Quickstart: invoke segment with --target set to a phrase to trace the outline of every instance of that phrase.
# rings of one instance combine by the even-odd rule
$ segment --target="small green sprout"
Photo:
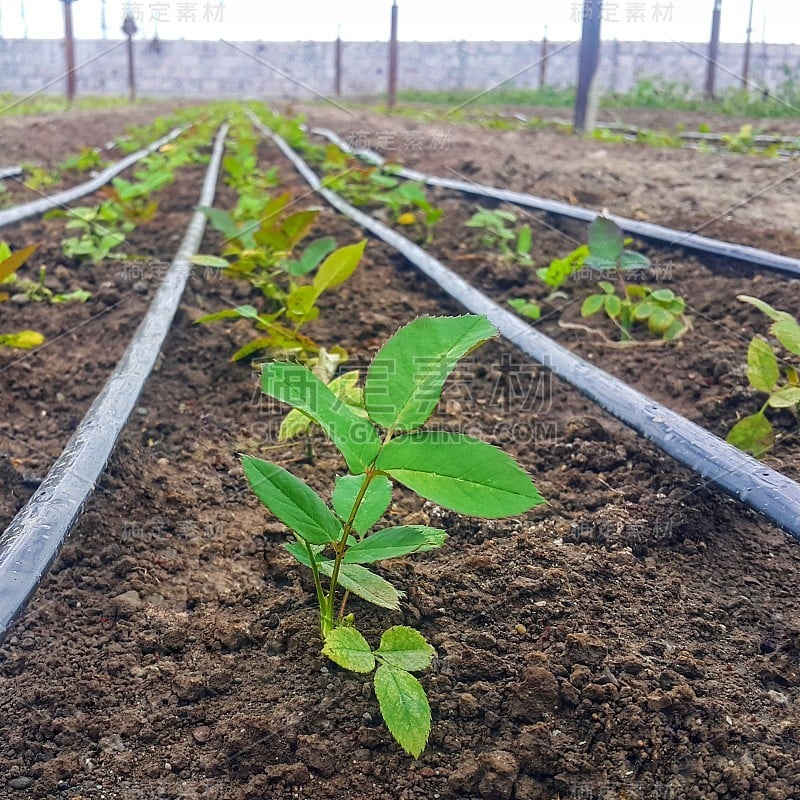
[[[800,367],[789,364],[779,358],[778,353],[766,339],[756,336],[750,342],[747,358],[747,374],[750,385],[758,391],[769,395],[758,411],[739,420],[727,435],[728,442],[757,457],[761,457],[771,449],[775,442],[775,434],[771,424],[765,413],[768,408],[789,410],[797,416],[800,411]],[[800,324],[787,312],[779,311],[760,299],[745,295],[739,295],[738,299],[759,309],[773,321],[769,331],[788,353],[800,357]]]

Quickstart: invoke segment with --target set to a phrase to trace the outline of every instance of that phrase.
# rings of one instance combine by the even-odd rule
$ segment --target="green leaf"
[[[518,255],[524,255],[529,254],[532,246],[532,236],[530,227],[526,225],[520,228],[517,240],[516,251]]]
[[[538,305],[523,298],[512,298],[507,301],[509,305],[517,311],[521,315],[533,319],[539,319],[541,315],[541,310]]]
[[[277,465],[245,454],[242,458],[244,471],[255,493],[263,504],[281,521],[305,540],[313,544],[323,544],[338,540],[341,533],[341,526],[337,518],[320,497],[301,480]]]
[[[311,418],[302,412],[296,409],[291,409],[284,418],[281,423],[278,434],[278,441],[281,442],[292,439],[308,431],[313,422]]]
[[[225,259],[217,256],[211,255],[197,254],[189,258],[189,262],[194,265],[205,267],[210,267],[226,269],[230,266],[229,262]]]
[[[759,337],[754,337],[749,346],[747,360],[748,368],[747,373],[750,384],[759,391],[771,393],[779,378],[779,369],[776,357],[770,345],[764,340]]]
[[[356,543],[349,547],[343,559],[345,563],[355,563],[366,564],[374,562],[403,556],[420,550],[428,544],[427,526],[415,525],[386,528],[379,531]],[[431,529],[441,533],[445,532],[437,529]]]
[[[229,212],[211,207],[201,207],[197,210],[204,214],[214,228],[222,233],[226,240],[235,240],[239,238],[241,232],[239,227]]]
[[[376,463],[377,467],[426,499],[457,512],[483,518],[499,518],[520,514],[544,501],[524,470],[504,452],[488,444],[460,434],[440,431],[427,431],[392,439],[382,450]]]
[[[612,221],[599,215],[590,226],[588,232],[588,245],[591,256],[600,261],[606,261],[616,263],[619,259],[622,253],[624,245],[624,238],[621,229]]]
[[[406,626],[393,626],[383,633],[379,648],[374,652],[385,663],[402,670],[411,671],[416,671],[428,668],[435,653],[434,649],[417,630]]]
[[[668,330],[673,324],[675,320],[674,315],[665,309],[657,306],[649,316],[648,323],[648,328],[653,332],[661,334]]]
[[[367,489],[353,523],[353,529],[362,535],[378,521],[390,505],[392,498],[392,484],[385,475],[377,475],[373,479]],[[332,500],[333,508],[342,520],[347,521],[352,511],[354,503],[366,477],[362,475],[355,476],[349,475],[336,477]]]
[[[620,315],[622,308],[621,299],[614,294],[606,294],[604,300],[604,305],[607,315],[612,318],[616,318]]]
[[[750,453],[758,459],[771,449],[774,444],[775,438],[771,425],[762,412],[760,411],[755,414],[743,418],[736,423],[726,437],[726,441],[742,450]]]
[[[752,305],[763,312],[775,322],[787,319],[792,319],[791,315],[786,312],[778,311],[768,304],[758,298],[746,295],[738,295],[737,299]]]
[[[620,260],[620,267],[624,270],[628,270],[645,269],[650,266],[650,259],[644,255],[637,252],[636,251],[624,250],[621,255]]]
[[[772,333],[785,348],[793,354],[800,355],[800,325],[793,319],[782,319],[774,324],[771,328]]]
[[[800,388],[788,386],[780,389],[773,393],[767,401],[770,407],[779,408],[790,408],[800,404]]]
[[[599,281],[598,284],[603,290],[604,293],[610,295],[615,294],[616,290],[613,284],[607,281]],[[633,288],[632,286],[628,288]]]
[[[336,242],[333,237],[327,236],[316,240],[310,244],[305,248],[298,261],[289,261],[286,268],[290,275],[299,276],[309,273],[314,270],[326,256],[330,254],[336,247]]]
[[[349,469],[355,473],[361,473],[372,463],[380,448],[380,440],[374,427],[334,394],[328,386],[304,366],[283,362],[274,362],[264,366],[262,373],[262,387],[264,392],[303,411],[322,427],[346,460]]]
[[[387,341],[378,353],[369,368],[365,385],[365,405],[371,420],[386,428],[397,431],[409,431],[419,427],[429,418],[438,403],[444,383],[458,361],[481,344],[496,335],[496,330],[484,316],[464,315],[455,317],[420,317],[402,328]]]
[[[366,239],[358,243],[340,248],[328,255],[319,268],[313,280],[313,285],[319,295],[325,291],[339,285],[348,279],[357,267],[364,252]]]
[[[398,591],[391,583],[362,566],[355,564],[342,564],[339,574],[338,582],[344,589],[377,606],[391,610],[399,610],[399,600],[406,595],[402,592]],[[333,560],[319,562],[319,571],[330,578],[333,570]]]
[[[326,637],[322,653],[335,663],[344,668],[359,673],[371,673],[375,667],[375,659],[367,642],[363,636],[356,628],[342,626],[333,629]]]
[[[606,297],[612,295],[598,294],[591,294],[584,301],[581,308],[581,316],[584,317],[590,316],[600,311],[604,304]]]
[[[669,303],[676,298],[673,291],[669,289],[660,289],[652,292],[650,296],[653,299],[659,302]]]
[[[633,313],[634,319],[641,321],[647,319],[655,310],[658,306],[650,301],[643,301],[635,305]]]
[[[389,730],[395,739],[406,752],[416,758],[423,752],[429,736],[431,724],[431,711],[424,689],[417,679],[408,672],[382,663],[377,669],[374,680],[375,692],[383,718]]]

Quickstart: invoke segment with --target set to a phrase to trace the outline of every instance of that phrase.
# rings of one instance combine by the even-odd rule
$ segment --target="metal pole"
[[[579,62],[578,83],[574,117],[574,127],[576,131],[586,131],[588,120],[593,128],[593,121],[587,119],[590,111],[590,95],[594,82],[599,61],[602,8],[602,0],[584,0],[583,11],[582,35]]]
[[[705,88],[705,95],[706,99],[710,100],[714,99],[715,93],[715,76],[718,54],[720,31],[721,9],[721,4],[722,0],[714,0],[714,8],[712,20],[712,29],[708,52],[708,61]]]
[[[126,16],[123,25],[122,30],[127,37],[128,74],[129,90],[129,98],[131,103],[135,102],[136,98],[136,87],[134,61],[133,36],[138,30],[133,17],[130,11]]]
[[[341,97],[342,64],[342,44],[341,37],[337,35],[335,42],[335,97]]]
[[[543,38],[541,44],[539,74],[539,87],[540,89],[544,88],[546,81],[546,66],[548,49],[547,30],[546,25],[545,27]]]
[[[75,55],[74,50],[74,37],[71,4],[75,0],[62,0],[64,7],[65,39],[67,94],[67,99],[70,104],[74,101],[76,90]]]
[[[754,0],[750,0],[749,15],[746,38],[744,57],[744,62],[742,74],[742,81],[741,85],[743,90],[748,89],[748,84],[751,50],[751,41],[753,14]]]
[[[393,0],[391,12],[391,29],[389,47],[389,58],[388,91],[387,104],[389,108],[394,108],[396,101],[398,61],[398,47],[397,36],[398,8],[396,0]]]

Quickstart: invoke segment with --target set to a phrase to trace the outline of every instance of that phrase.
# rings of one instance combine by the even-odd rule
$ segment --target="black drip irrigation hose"
[[[189,260],[197,251],[205,230],[206,218],[201,212],[194,212],[182,242],[144,318],[119,363],[38,489],[0,537],[0,643],[4,639],[11,625],[35,591],[44,573],[52,562],[98,480],[151,372],[168,332],[192,267]],[[228,127],[223,124],[217,135],[198,206],[212,206]]]
[[[109,166],[92,179],[76,186],[58,193],[0,211],[0,227],[14,224],[36,215],[69,203],[99,189],[110,181],[114,177],[137,162],[177,137],[186,130],[186,126],[174,129],[168,134],[153,142],[145,148],[131,154]]]
[[[731,259],[794,278],[800,278],[800,260],[761,249],[715,239],[650,223],[643,222],[608,213],[607,218],[613,220],[625,232],[662,245],[673,246],[722,258]],[[598,216],[598,212],[589,209],[535,196],[476,183],[433,176],[414,170],[403,168],[392,172],[405,179],[421,182],[431,186],[494,199],[516,205],[590,223]],[[323,128],[311,128],[310,133],[327,138],[341,149],[377,166],[384,166],[386,160],[372,150],[352,148],[334,132]]]
[[[8,178],[15,177],[21,175],[23,171],[21,166],[8,166],[10,167],[0,168],[0,181]]]
[[[762,514],[794,537],[800,539],[800,484],[759,462],[708,431],[570,352],[491,300],[411,241],[345,202],[339,195],[323,187],[317,175],[285,142],[253,116],[253,120],[260,130],[274,142],[314,190],[338,211],[393,247],[471,312],[486,315],[506,339],[536,361],[570,384],[623,423],[648,439],[673,458]]]

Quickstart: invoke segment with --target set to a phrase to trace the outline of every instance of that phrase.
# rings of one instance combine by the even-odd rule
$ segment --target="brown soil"
[[[452,535],[444,551],[387,564],[384,572],[409,594],[401,612],[387,615],[355,602],[352,608],[371,641],[390,623],[417,626],[438,649],[433,668],[422,676],[435,716],[430,744],[418,762],[400,753],[383,726],[367,678],[341,671],[321,657],[308,579],[281,549],[284,533],[246,489],[236,453],[263,453],[326,493],[342,463],[332,447],[317,437],[313,465],[300,445],[273,448],[282,411],[261,397],[254,372],[227,359],[251,334],[246,325],[198,327],[191,320],[248,296],[225,280],[197,275],[190,284],[167,346],[103,479],[55,566],[0,652],[0,798],[143,798],[367,798],[547,798],[740,798],[788,800],[799,795],[800,608],[794,588],[800,578],[800,550],[787,536],[675,463],[502,342],[483,347],[464,363],[448,386],[434,424],[471,432],[503,447],[522,462],[550,503],[518,519],[486,523],[450,514],[397,490],[390,521],[434,521]],[[128,339],[147,297],[98,269],[64,263],[60,279],[107,292],[84,306],[3,308],[4,321],[44,329],[53,344],[29,356],[0,354],[12,412],[4,416],[1,515],[9,520],[65,441]],[[433,127],[451,135],[450,148],[402,153],[402,160],[434,173],[467,172],[479,180],[561,198],[593,186],[600,203],[630,214],[637,184],[660,172],[658,190],[638,200],[653,220],[669,224],[684,215],[680,191],[701,210],[752,185],[766,161],[726,159],[737,185],[704,180],[720,157],[691,153],[695,172],[655,150],[598,146],[545,133],[523,135]],[[796,309],[797,286],[768,279],[728,278],[676,253],[671,283],[690,299],[696,328],[677,345],[621,351],[570,335],[570,346],[719,432],[757,402],[740,375],[748,335],[763,321],[730,298],[742,289]],[[418,314],[459,313],[457,306],[382,244],[372,240],[354,278],[325,298],[322,317],[307,330],[320,342],[344,344],[354,365],[364,366],[389,334]],[[536,292],[527,277],[479,252],[460,227],[471,206],[444,199],[447,214],[433,246],[445,260],[499,298]],[[135,247],[159,259],[172,256],[199,191],[200,172],[188,170],[159,196],[175,216],[161,216]],[[742,241],[798,253],[797,231],[778,212],[788,201],[778,188],[741,213],[770,221]],[[361,238],[359,231],[325,209],[317,229],[344,244]],[[566,250],[561,234],[550,232],[535,238],[538,263]],[[362,116],[348,130],[404,130],[409,121]],[[42,257],[58,261],[57,232],[31,225],[14,233],[22,242],[45,233],[54,244]],[[305,190],[275,151],[262,148],[297,195]],[[792,430],[788,420],[774,461],[789,472]],[[348,131],[344,121],[316,111],[312,120]],[[553,316],[543,323],[549,334],[564,337]],[[203,248],[210,252],[220,240],[211,232]],[[218,206],[232,200],[223,188]]]

